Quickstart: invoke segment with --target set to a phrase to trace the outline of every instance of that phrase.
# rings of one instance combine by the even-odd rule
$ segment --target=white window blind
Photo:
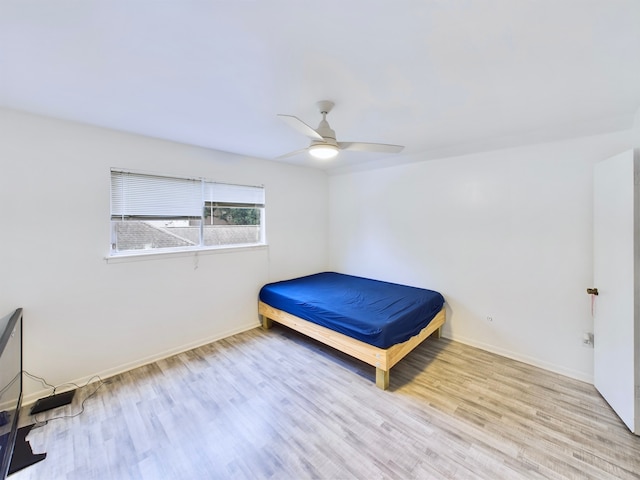
[[[260,187],[228,184],[209,182],[205,182],[204,187],[204,201],[224,204],[228,204],[232,203],[239,204],[260,206],[264,206],[265,200],[264,188]]]
[[[202,213],[202,194],[201,181],[197,180],[177,178],[117,171],[111,171],[111,217],[200,217]]]

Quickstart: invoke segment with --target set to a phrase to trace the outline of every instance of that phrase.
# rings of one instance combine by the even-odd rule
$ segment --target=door
[[[638,203],[640,199],[637,186],[640,171],[638,150],[630,150],[596,164],[594,171],[594,285],[598,290],[594,322],[594,385],[632,432],[640,435],[640,396],[638,392],[640,368],[637,362],[640,358],[638,336],[639,303],[640,294],[636,280],[639,265],[638,228],[640,224]]]

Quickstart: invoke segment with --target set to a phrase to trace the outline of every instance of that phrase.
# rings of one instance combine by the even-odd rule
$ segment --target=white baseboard
[[[67,383],[80,385],[97,382],[99,377],[103,380],[134,369],[196,348],[258,327],[260,323],[255,323],[221,333],[149,356],[122,365],[73,380]],[[593,384],[593,376],[559,366],[531,357],[458,335],[447,335],[443,333],[442,337],[509,358],[578,380]],[[43,389],[26,395],[23,399],[23,406],[27,406],[39,399],[50,394],[50,389]],[[72,389],[70,388],[61,388],[58,393]]]
[[[109,369],[89,375],[62,384],[60,385],[65,387],[55,391],[60,393],[74,389],[66,384],[84,385],[98,381],[98,377],[103,380],[134,369],[199,347],[258,327],[259,323],[247,325],[202,339],[149,356]],[[51,394],[51,389],[43,389],[24,396],[22,405],[27,406],[33,403],[40,398]]]
[[[468,345],[515,360],[544,369],[556,373],[578,380],[591,384],[593,384],[593,375],[588,375],[583,372],[565,368],[539,359],[504,349],[468,338],[463,336],[455,335],[447,335],[443,333],[443,337],[454,341]]]

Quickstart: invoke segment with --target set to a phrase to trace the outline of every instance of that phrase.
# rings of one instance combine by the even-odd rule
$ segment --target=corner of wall
[[[640,147],[640,106],[636,111],[636,112],[632,129],[633,131],[633,143],[636,148]]]

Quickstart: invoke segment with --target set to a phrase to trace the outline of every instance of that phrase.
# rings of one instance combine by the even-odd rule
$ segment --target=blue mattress
[[[444,299],[440,292],[331,272],[325,272],[294,279],[267,284],[260,290],[259,299],[270,306],[372,345],[382,348],[387,348],[395,344],[403,342],[416,335],[431,321],[444,305]]]

